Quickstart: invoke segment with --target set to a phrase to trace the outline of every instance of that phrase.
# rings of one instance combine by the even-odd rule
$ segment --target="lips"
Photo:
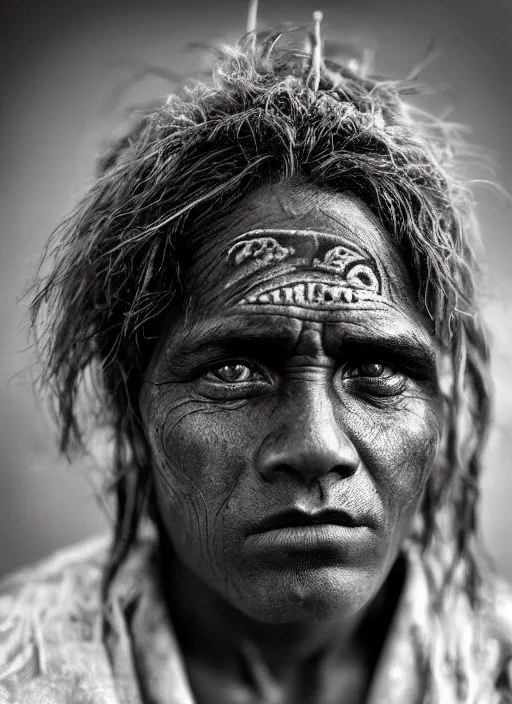
[[[364,524],[357,520],[348,513],[344,511],[336,509],[325,509],[320,511],[312,512],[291,508],[266,518],[257,525],[251,533],[256,534],[288,528],[327,525],[337,525],[352,528],[360,527]]]

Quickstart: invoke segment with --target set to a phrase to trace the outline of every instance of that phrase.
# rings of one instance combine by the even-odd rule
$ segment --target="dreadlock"
[[[463,586],[473,600],[478,594],[476,504],[482,451],[489,422],[488,350],[475,299],[476,264],[473,248],[476,232],[471,198],[459,167],[467,149],[458,129],[409,105],[405,97],[416,90],[415,80],[393,81],[371,75],[361,63],[324,58],[296,43],[297,31],[275,29],[247,35],[235,46],[215,49],[211,76],[186,82],[177,92],[137,116],[125,135],[108,146],[99,160],[97,177],[82,202],[50,239],[33,291],[31,320],[42,364],[41,385],[50,393],[60,428],[60,448],[64,453],[86,448],[89,424],[109,432],[114,460],[111,486],[116,498],[116,517],[111,556],[105,576],[105,591],[133,544],[142,518],[152,513],[150,458],[137,406],[143,377],[170,305],[180,290],[180,279],[194,242],[212,235],[218,212],[228,213],[258,185],[295,178],[335,192],[351,191],[366,203],[385,226],[401,252],[417,290],[417,307],[429,316],[434,336],[448,359],[449,382],[445,395],[445,436],[442,450],[425,490],[413,539],[428,551],[442,530],[447,531],[455,548],[446,579],[462,564]],[[83,412],[84,388],[89,403]],[[449,517],[441,526],[439,516]]]

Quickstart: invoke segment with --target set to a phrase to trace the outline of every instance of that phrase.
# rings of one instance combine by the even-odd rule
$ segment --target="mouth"
[[[273,515],[265,519],[255,527],[251,534],[257,534],[281,529],[314,526],[336,525],[351,528],[363,527],[362,523],[358,521],[347,512],[335,509],[325,509],[320,511],[312,512],[292,508]]]

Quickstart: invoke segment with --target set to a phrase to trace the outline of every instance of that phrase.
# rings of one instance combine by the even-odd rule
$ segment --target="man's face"
[[[260,620],[274,623],[347,617],[367,603],[381,586],[409,529],[438,446],[441,429],[441,408],[435,347],[426,324],[413,305],[414,294],[403,263],[384,228],[360,201],[349,194],[333,194],[308,186],[282,185],[258,189],[241,204],[237,213],[222,221],[221,234],[208,242],[208,232],[185,283],[186,299],[175,311],[150,365],[139,401],[152,454],[158,507],[179,560],[235,607]]]

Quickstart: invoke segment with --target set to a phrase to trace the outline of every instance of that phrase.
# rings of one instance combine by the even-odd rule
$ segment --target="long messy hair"
[[[185,82],[178,91],[138,115],[123,136],[107,146],[98,162],[98,175],[80,204],[49,241],[33,291],[31,320],[42,364],[41,385],[50,392],[60,429],[61,451],[83,450],[91,423],[109,434],[113,460],[111,484],[116,500],[115,528],[111,555],[105,577],[105,589],[128,553],[151,503],[150,457],[137,404],[142,380],[171,303],[178,292],[186,254],[196,238],[207,238],[220,211],[228,213],[258,185],[295,178],[334,192],[351,191],[365,202],[385,226],[401,252],[416,288],[418,308],[431,319],[432,331],[449,364],[444,444],[425,490],[413,539],[426,551],[446,529],[455,548],[448,571],[463,564],[464,586],[472,598],[477,594],[478,570],[474,555],[478,486],[482,451],[489,420],[488,351],[475,300],[476,266],[473,245],[476,233],[471,197],[459,168],[467,151],[457,127],[432,117],[407,102],[416,89],[415,80],[395,81],[372,75],[362,62],[321,58],[309,49],[310,34],[275,29],[245,36],[237,45],[215,49],[210,77]]]

